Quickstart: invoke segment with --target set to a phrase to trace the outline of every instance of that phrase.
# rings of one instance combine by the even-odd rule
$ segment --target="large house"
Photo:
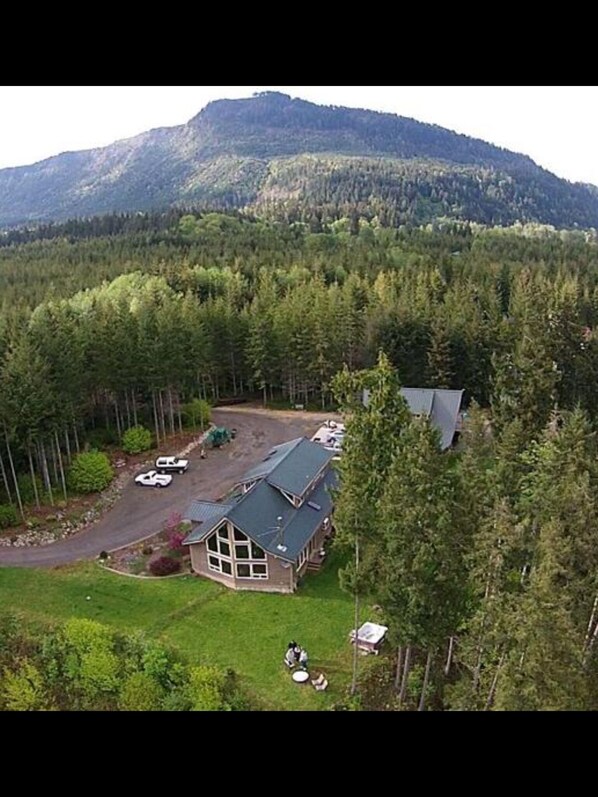
[[[184,541],[190,548],[191,564],[194,571],[234,589],[245,589],[278,592],[294,592],[299,579],[311,565],[317,570],[322,558],[321,550],[324,540],[331,532],[332,497],[329,491],[337,485],[337,476],[331,464],[334,453],[304,438],[298,438],[272,448],[261,462],[247,472],[224,503],[195,500],[186,511],[183,518],[191,522],[192,530]]]
[[[463,390],[454,390],[430,388],[408,388],[404,387],[399,391],[406,400],[412,414],[418,416],[424,415],[430,419],[431,424],[437,428],[441,435],[441,446],[443,450],[449,448],[453,443],[456,433],[461,430],[461,416],[460,412]],[[369,398],[369,390],[363,390],[363,403],[367,406]]]

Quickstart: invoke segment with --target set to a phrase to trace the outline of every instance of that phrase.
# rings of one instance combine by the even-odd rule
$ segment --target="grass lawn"
[[[264,708],[292,710],[326,708],[343,696],[350,679],[352,649],[348,642],[348,634],[353,625],[353,606],[351,597],[341,591],[338,585],[338,561],[333,554],[318,575],[309,575],[294,595],[281,595],[231,591],[208,580],[190,576],[161,580],[144,581],[103,571],[94,562],[47,570],[0,568],[0,605],[20,611],[32,619],[64,620],[74,616],[91,618],[124,630],[142,629],[148,634],[171,644],[187,654],[193,662],[234,668],[242,678],[245,687]],[[320,694],[310,686],[296,685],[282,662],[287,645],[292,638],[309,651],[311,675],[323,671],[329,679],[329,690]]]

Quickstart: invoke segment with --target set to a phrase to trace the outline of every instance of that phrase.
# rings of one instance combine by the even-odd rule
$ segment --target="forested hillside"
[[[71,235],[0,247],[0,287],[2,298],[0,402],[5,501],[12,497],[10,455],[18,474],[34,469],[50,483],[59,470],[45,465],[69,456],[91,429],[105,428],[107,439],[116,439],[137,420],[153,428],[158,438],[180,426],[180,403],[197,396],[211,400],[245,394],[323,405],[330,400],[329,380],[345,364],[358,368],[372,363],[381,347],[398,368],[403,385],[465,388],[467,397],[487,406],[498,390],[510,413],[535,412],[535,406],[571,408],[579,403],[594,417],[598,375],[598,246],[581,233],[556,233],[537,227],[497,231],[453,225],[443,229],[385,229],[361,221],[357,234],[351,234],[351,219],[340,220],[325,233],[312,233],[304,224],[284,225],[227,214],[184,215],[172,229],[148,229],[88,239],[89,225],[71,226]]]
[[[64,153],[32,165],[0,170],[0,227],[115,212],[160,210],[175,205],[203,204],[219,209],[248,208],[285,221],[308,221],[316,232],[323,224],[350,215],[377,218],[382,225],[419,224],[441,218],[466,220],[495,225],[509,225],[516,221],[549,223],[559,227],[598,227],[598,198],[595,187],[567,182],[536,165],[530,158],[436,126],[390,114],[338,107],[325,107],[268,91],[249,99],[213,101],[185,125],[156,129],[100,149]]]
[[[183,402],[238,396],[349,409],[357,420],[349,420],[335,521],[344,589],[381,607],[394,651],[369,668],[355,666],[354,691],[360,708],[490,710],[595,709],[598,624],[598,478],[596,441],[598,374],[598,247],[595,234],[518,224],[497,230],[459,222],[393,229],[352,215],[321,226],[261,219],[239,213],[169,211],[163,215],[114,215],[3,235],[0,247],[0,526],[14,525],[30,506],[69,494],[64,472],[78,450],[120,442],[127,428],[142,422],[159,442],[182,427]],[[220,688],[218,708],[245,705],[233,683],[218,672],[182,667],[180,684],[157,677],[146,665],[147,644],[73,622],[40,638],[2,619],[0,633],[5,648],[0,679],[0,701],[5,708],[131,708],[143,703],[148,688],[160,708],[203,706],[195,686],[207,680]],[[411,419],[401,400],[398,385],[464,388],[468,413],[459,452],[441,453],[436,434],[425,422]],[[363,382],[381,393],[367,410],[355,399]],[[107,677],[98,690],[96,654]],[[360,547],[359,573],[354,569],[356,540]]]

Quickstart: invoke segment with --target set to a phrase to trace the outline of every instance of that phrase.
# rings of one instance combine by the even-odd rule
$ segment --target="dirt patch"
[[[260,405],[247,403],[242,406],[224,406],[218,407],[218,413],[232,413],[240,415],[244,414],[253,415],[263,415],[269,418],[282,420],[289,419],[305,421],[313,421],[314,423],[323,422],[328,419],[343,422],[343,417],[339,412],[298,410],[290,409],[286,410],[272,409],[265,408]]]

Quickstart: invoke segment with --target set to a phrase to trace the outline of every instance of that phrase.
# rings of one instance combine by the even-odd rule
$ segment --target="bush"
[[[187,528],[183,524],[181,513],[175,511],[171,513],[164,525],[164,532],[163,537],[168,543],[169,550],[168,554],[180,558],[184,548],[183,542],[189,532]]]
[[[183,543],[187,535],[186,533],[177,530],[170,533],[168,540],[168,544],[169,548],[173,551],[180,551],[184,548]]]
[[[16,510],[13,506],[9,505],[0,505],[0,528],[3,529],[16,525],[18,522],[18,516]]]
[[[18,477],[17,481],[22,502],[25,504],[33,504],[35,501],[35,495],[33,481],[29,474],[23,474]],[[45,496],[45,491],[40,478],[36,476],[35,483],[37,487],[40,500],[43,501]]]
[[[138,556],[129,563],[129,569],[131,573],[135,575],[139,575],[144,572],[146,564],[145,556]]]
[[[150,431],[141,425],[137,425],[130,428],[123,434],[122,441],[123,450],[128,454],[134,455],[146,451],[150,449],[152,445],[152,435]]]
[[[119,441],[117,430],[113,427],[108,429],[104,427],[99,427],[86,432],[85,439],[90,448],[95,449],[100,449],[108,446],[117,444]]]
[[[148,556],[152,554],[153,552],[153,547],[150,545],[148,545],[144,547],[143,546],[142,553],[144,556]]]
[[[185,426],[190,426],[193,428],[201,427],[206,428],[210,421],[210,405],[204,400],[195,398],[189,403],[183,404],[181,408]]]
[[[164,691],[161,687],[152,677],[145,673],[141,672],[134,672],[128,676],[121,686],[119,698],[119,709],[123,711],[157,711],[164,695]]]
[[[180,570],[180,561],[179,561],[167,556],[162,556],[150,564],[149,569],[153,576],[164,576],[176,573]]]
[[[106,488],[111,481],[114,474],[108,458],[103,452],[92,451],[78,454],[74,459],[68,474],[69,486],[78,493],[88,493],[101,491]]]

